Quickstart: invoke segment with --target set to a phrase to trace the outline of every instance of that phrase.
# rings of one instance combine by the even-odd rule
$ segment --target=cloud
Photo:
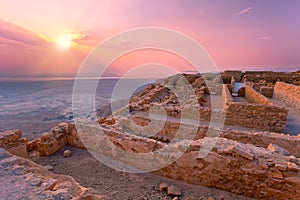
[[[258,39],[260,40],[268,40],[272,39],[272,36],[263,36]]]
[[[11,44],[13,40],[16,43],[28,45],[34,45],[32,46],[39,45],[45,45],[47,42],[38,35],[20,27],[5,21],[1,20],[0,21],[0,39],[1,37],[3,42],[4,40],[9,41],[11,42],[7,42],[7,44]]]
[[[242,15],[247,13],[254,8],[250,7],[248,7],[242,10],[238,13],[236,14],[238,15]]]

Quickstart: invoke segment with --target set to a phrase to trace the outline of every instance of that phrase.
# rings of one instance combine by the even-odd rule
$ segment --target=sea
[[[23,136],[29,139],[37,138],[38,135],[50,129],[62,121],[70,122],[73,120],[72,111],[72,103],[73,89],[75,80],[69,78],[65,79],[55,78],[49,79],[0,79],[0,131],[15,129],[19,129],[23,132]],[[114,77],[110,78],[106,77],[99,80],[96,86],[95,97],[95,108],[100,109],[103,107],[116,100],[130,98],[131,94],[139,90],[147,84],[155,82],[156,78],[130,78],[122,79]],[[88,80],[83,81],[95,83],[95,80]]]

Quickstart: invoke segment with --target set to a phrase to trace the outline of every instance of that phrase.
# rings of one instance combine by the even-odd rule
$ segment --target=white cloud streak
[[[242,10],[238,13],[236,14],[238,15],[242,15],[248,13],[251,9],[252,11],[253,7],[248,7]]]

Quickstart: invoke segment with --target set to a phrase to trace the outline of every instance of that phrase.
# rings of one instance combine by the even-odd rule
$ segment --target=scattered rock
[[[269,175],[267,176],[269,176],[276,179],[283,179],[284,178],[282,174],[279,170],[275,169],[270,169],[267,174]]]
[[[295,163],[289,162],[288,163],[288,169],[292,171],[296,172],[300,171],[300,169]]]
[[[57,184],[57,180],[56,179],[52,179],[52,178],[46,182],[42,183],[41,186],[40,192],[47,190],[52,190],[55,186]]]
[[[173,185],[172,185],[168,187],[167,190],[167,195],[172,196],[181,196],[182,194],[179,188]]]
[[[209,200],[216,200],[212,197],[210,196],[206,199]]]
[[[249,160],[253,160],[254,159],[254,155],[251,153],[246,150],[248,149],[244,149],[234,146],[232,150],[239,155]]]
[[[286,156],[289,156],[290,154],[287,150],[275,144],[269,143],[268,147],[266,148],[269,150],[273,152],[276,152]]]
[[[31,173],[26,179],[27,182],[32,186],[40,186],[42,182],[42,179]]]
[[[22,175],[26,172],[25,171],[24,167],[20,166],[14,166],[12,170],[13,174],[16,175]]]
[[[49,171],[53,171],[54,169],[55,168],[51,165],[47,165],[46,167]]]
[[[165,182],[162,182],[159,186],[159,190],[162,191],[167,191],[167,190],[169,186],[169,184]]]
[[[63,156],[67,158],[67,157],[71,157],[72,156],[72,152],[70,150],[66,150],[63,152]]]

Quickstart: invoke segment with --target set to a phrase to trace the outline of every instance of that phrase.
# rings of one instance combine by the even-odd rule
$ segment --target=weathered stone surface
[[[71,146],[83,149],[85,149],[85,147],[81,140],[80,139],[80,138],[76,130],[76,128],[74,124],[68,123],[67,126],[68,126],[68,130],[66,134],[67,139],[67,143]]]
[[[19,130],[7,130],[9,131],[0,132],[0,147],[4,148],[5,149],[11,153],[18,156],[26,158],[28,157],[27,152],[26,146],[27,145],[23,144],[22,136],[22,132]]]
[[[169,186],[169,184],[165,182],[162,182],[159,186],[159,190],[162,191],[167,191],[167,190]]]
[[[267,149],[258,147],[248,144],[244,144],[220,138],[217,142],[212,152],[202,159],[197,158],[203,140],[194,141],[189,152],[185,153],[181,158],[171,165],[155,172],[158,174],[176,179],[182,180],[192,184],[207,185],[205,186],[213,187],[256,198],[263,199],[273,198],[275,196],[279,199],[289,199],[298,198],[299,194],[296,189],[300,187],[297,182],[298,172],[291,168],[287,168],[283,169],[287,164],[289,157],[279,154],[270,154]],[[238,149],[239,154],[237,155],[233,150],[231,155],[229,151],[224,149]],[[225,154],[220,154],[217,152],[229,152]],[[194,160],[196,160],[202,163],[200,165]],[[274,190],[272,185],[276,185],[276,189]],[[297,164],[292,165],[299,167]],[[189,163],[190,165],[184,163]]]
[[[232,151],[241,156],[249,160],[253,160],[254,159],[254,155],[245,148],[241,148],[234,146],[232,150]]]
[[[260,93],[266,97],[271,98],[273,97],[273,93],[274,91],[273,87],[269,87],[263,86],[264,87],[260,87]]]
[[[296,109],[296,110],[300,111],[300,86],[289,84],[281,82],[276,82],[274,89],[274,98],[279,100],[279,101],[283,102],[292,108]]]
[[[167,194],[170,196],[181,196],[182,194],[179,188],[173,185],[172,185],[168,187],[167,190]]]
[[[285,149],[275,144],[270,143],[267,148],[269,150],[273,152],[276,152],[286,156],[289,156],[290,155],[288,151]]]
[[[78,184],[72,177],[64,175],[53,174],[43,167],[31,161],[18,157],[12,155],[4,150],[5,149],[0,148],[0,180],[1,188],[0,193],[1,199],[34,199],[38,200],[49,199],[96,199],[101,199],[101,196],[96,194],[93,189],[88,189]]]

